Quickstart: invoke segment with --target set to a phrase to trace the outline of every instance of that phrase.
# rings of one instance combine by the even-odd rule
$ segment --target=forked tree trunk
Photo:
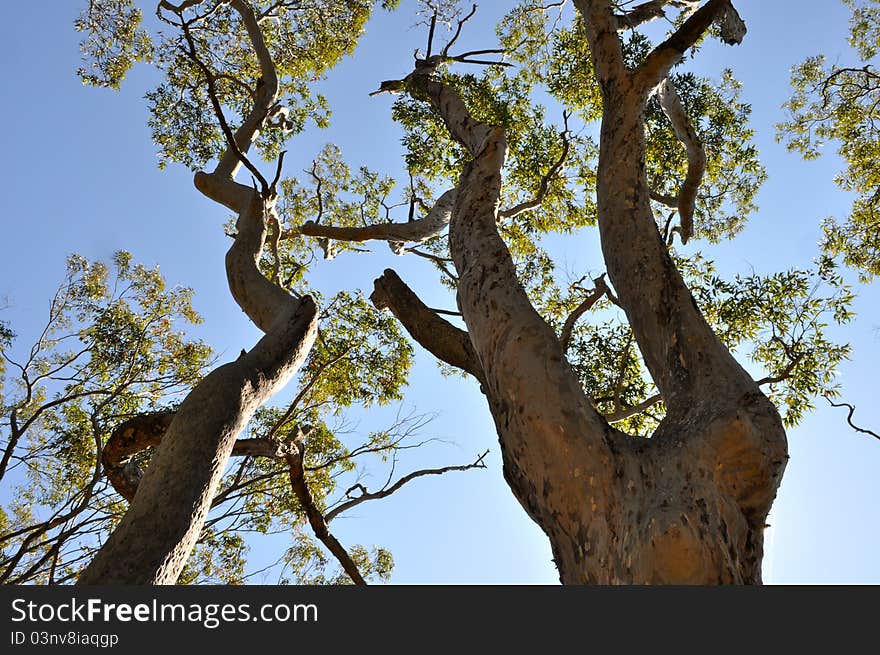
[[[699,37],[729,2],[712,0],[685,23],[680,40],[661,44],[642,70],[625,68],[610,2],[576,2],[586,19],[597,77],[602,87],[604,104],[597,188],[599,230],[607,268],[647,366],[667,406],[667,415],[650,439],[629,436],[611,427],[592,405],[568,363],[556,334],[534,309],[516,278],[514,263],[497,230],[498,206],[506,145],[503,131],[474,121],[456,91],[419,70],[407,79],[409,93],[434,105],[452,135],[474,158],[461,177],[450,223],[450,250],[460,279],[458,303],[482,372],[481,381],[499,435],[506,479],[517,499],[549,537],[562,583],[756,584],[761,582],[763,529],[787,460],[786,438],[778,412],[710,329],[670,257],[652,215],[645,173],[644,110],[648,95],[691,41]],[[383,299],[406,325],[411,316],[386,295]],[[442,352],[422,331],[415,338],[442,357]],[[376,288],[390,289],[385,278]]]

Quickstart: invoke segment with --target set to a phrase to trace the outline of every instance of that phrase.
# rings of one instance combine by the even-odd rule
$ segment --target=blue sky
[[[119,93],[82,87],[74,72],[79,64],[78,39],[71,26],[81,3],[34,0],[8,7],[0,48],[6,66],[5,101],[0,107],[6,154],[0,167],[7,188],[2,197],[3,239],[0,243],[0,296],[11,304],[2,314],[25,340],[34,335],[71,252],[106,261],[120,247],[132,251],[139,262],[158,263],[169,282],[195,288],[195,304],[206,320],[197,332],[228,359],[255,342],[259,335],[230,298],[223,273],[226,212],[194,191],[189,171],[177,166],[158,172],[142,94],[156,81],[148,68],[136,68]],[[405,404],[354,416],[362,433],[385,424],[399,411],[437,414],[422,435],[450,441],[407,456],[398,469],[464,463],[490,448],[489,469],[420,480],[387,500],[361,506],[332,525],[342,543],[382,544],[392,550],[396,563],[394,583],[556,583],[548,542],[515,501],[502,478],[496,438],[486,403],[471,381],[441,378],[433,359],[417,349],[418,357]],[[837,0],[814,2],[740,0],[737,4],[751,31],[738,49],[708,43],[692,65],[696,71],[714,75],[729,66],[744,84],[743,97],[753,105],[752,123],[769,177],[759,196],[760,211],[738,239],[717,247],[698,244],[726,272],[767,272],[808,265],[816,250],[822,217],[845,214],[849,200],[831,182],[840,164],[832,154],[816,162],[804,162],[774,142],[774,124],[783,119],[790,67],[807,56],[825,51],[831,61],[851,59],[845,43],[847,12]],[[879,442],[848,430],[843,411],[830,409],[820,400],[819,409],[789,435],[791,460],[770,520],[764,578],[771,583],[880,583],[880,560],[874,553],[880,522]],[[408,73],[414,48],[424,45],[423,31],[413,28],[412,2],[395,15],[377,14],[354,56],[343,62],[321,85],[334,110],[331,129],[302,134],[289,143],[286,170],[300,171],[327,141],[339,144],[350,163],[392,173],[401,171],[399,133],[390,119],[388,96],[367,97],[380,81]],[[860,285],[856,322],[833,336],[853,344],[853,359],[841,369],[845,399],[858,405],[857,422],[880,427],[874,380],[880,334],[880,289]],[[455,301],[440,288],[425,261],[395,257],[383,246],[370,255],[346,255],[315,268],[312,281],[327,292],[355,285],[369,293],[374,277],[393,266],[432,307],[453,307]],[[586,235],[565,248],[565,260],[583,270],[602,267],[594,236]],[[502,4],[485,2],[465,38],[484,48],[495,44],[488,29]],[[384,470],[365,482],[381,485]]]

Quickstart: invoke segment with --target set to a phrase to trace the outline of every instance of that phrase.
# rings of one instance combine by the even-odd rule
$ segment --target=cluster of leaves
[[[152,41],[147,33],[141,28],[142,14],[132,0],[91,0],[88,6],[75,21],[74,26],[77,31],[84,33],[81,48],[84,66],[76,72],[86,85],[118,89],[121,83],[135,62],[151,61],[155,53]]]
[[[300,584],[327,585],[351,584],[350,578],[342,572],[333,568],[324,553],[307,534],[300,533],[292,546],[285,552],[282,562],[280,584],[289,584],[293,582]],[[380,548],[367,549],[361,546],[355,546],[348,551],[360,571],[367,577],[380,580],[388,580],[394,565],[393,557],[388,550]]]
[[[113,270],[75,255],[68,260],[67,276],[50,304],[48,322],[34,344],[18,356],[10,340],[5,340],[0,350],[7,365],[0,417],[3,451],[0,480],[11,487],[2,539],[2,576],[5,581],[46,580],[51,570],[55,580],[64,580],[73,574],[94,548],[95,539],[106,532],[121,515],[120,499],[108,487],[100,463],[101,450],[116,425],[129,416],[175,403],[199,379],[211,359],[211,350],[203,342],[189,338],[182,327],[201,322],[191,305],[191,290],[183,288],[168,289],[158,270],[134,264],[127,252],[116,253]]]
[[[784,106],[790,113],[790,119],[778,125],[778,139],[808,159],[819,157],[826,143],[835,143],[839,154],[847,166],[835,179],[840,187],[854,196],[851,212],[845,219],[829,218],[824,222],[824,249],[832,257],[842,257],[846,264],[859,271],[865,282],[880,273],[880,176],[876,165],[880,152],[880,130],[877,126],[880,100],[880,73],[875,69],[880,39],[880,3],[875,0],[843,0],[852,10],[849,43],[856,53],[859,62],[852,66],[828,65],[822,55],[811,57],[794,68],[792,76],[793,96]]]
[[[423,198],[430,200],[430,191],[417,180],[401,201],[393,203],[390,199],[397,183],[394,179],[380,174],[362,165],[356,172],[346,163],[340,148],[329,143],[317,154],[303,181],[296,177],[283,179],[281,183],[281,196],[278,207],[284,231],[295,230],[307,222],[338,227],[361,227],[394,220],[392,211],[408,203],[413,189]],[[329,254],[330,245],[309,237],[298,237],[285,240],[281,254],[284,268],[290,272],[284,277],[291,283],[301,282],[309,263],[313,261],[318,248]],[[332,254],[354,249],[354,245],[347,242],[334,242],[332,246]]]
[[[813,270],[793,270],[763,276],[755,274],[735,276],[731,281],[717,276],[714,264],[698,254],[679,264],[702,311],[723,342],[733,351],[750,347],[749,358],[767,372],[766,391],[780,409],[787,426],[797,425],[813,406],[812,400],[819,395],[834,395],[836,391],[835,379],[839,365],[849,357],[850,346],[833,342],[827,335],[828,324],[844,325],[852,319],[853,292],[827,259]]]
[[[713,242],[736,236],[755,209],[755,197],[766,176],[752,141],[753,132],[748,125],[751,107],[740,100],[741,85],[727,69],[717,81],[687,73],[673,73],[671,79],[706,151],[707,167],[697,200],[695,223],[695,235]],[[577,15],[566,22],[564,15],[524,1],[508,14],[499,25],[499,36],[503,44],[512,49],[511,58],[521,65],[519,76],[534,83],[543,85],[553,98],[588,124],[597,122],[602,116],[601,92],[593,71],[590,51],[581,18]],[[656,97],[651,97],[646,113],[646,169],[652,188],[659,195],[675,198],[687,168],[686,152],[676,137]],[[651,50],[651,42],[642,34],[633,30],[622,40],[624,59],[631,68],[641,63]],[[590,175],[582,172],[575,181],[592,188]],[[588,203],[583,211],[591,212]]]
[[[72,581],[125,511],[125,503],[108,484],[101,465],[101,451],[116,426],[133,415],[173,406],[198,381],[212,357],[207,345],[187,338],[179,326],[201,321],[192,307],[190,289],[167,289],[159,271],[133,264],[129,253],[116,254],[113,269],[71,256],[66,280],[52,301],[47,326],[21,363],[11,349],[12,333],[4,324],[2,354],[10,372],[1,379],[8,391],[0,406],[3,453],[0,479],[8,485],[10,502],[0,510],[0,574],[6,582]],[[389,403],[399,399],[412,361],[412,349],[394,318],[373,308],[362,296],[342,293],[322,305],[321,335],[302,370],[294,398],[287,407],[263,407],[248,427],[249,437],[270,437],[285,444],[304,432],[306,478],[318,508],[327,509],[341,475],[357,474],[356,459],[368,455],[389,458],[424,424],[416,418],[403,418],[390,428],[346,445],[345,407]],[[245,533],[287,533],[299,545],[311,539],[302,506],[291,488],[288,469],[283,459],[243,457],[227,471],[197,548],[180,582],[245,583],[249,548]],[[365,564],[364,576],[387,577],[392,560],[385,550],[354,549]],[[324,556],[312,562],[307,579],[342,580]],[[150,451],[137,457],[140,467],[149,467]]]
[[[676,262],[704,315],[725,345],[734,352],[742,351],[755,365],[763,388],[780,408],[786,425],[793,426],[800,422],[819,395],[836,396],[836,378],[839,365],[849,357],[850,346],[834,342],[828,335],[829,325],[843,325],[852,320],[852,290],[835,270],[833,262],[824,259],[815,270],[793,270],[766,275],[736,275],[731,279],[719,277],[715,264],[697,252],[687,257],[676,256]],[[645,410],[615,424],[631,434],[649,435],[657,426],[665,411],[644,365],[625,316],[606,296],[593,305],[589,314],[575,325],[568,348],[567,355],[586,392],[601,412],[610,416],[649,403]],[[538,308],[559,333],[566,318],[591,292],[578,282],[569,285],[565,293],[556,292],[545,298]]]
[[[158,2],[158,17],[174,27],[166,35],[157,30],[154,35],[141,28],[141,14],[131,0],[98,0],[77,20],[76,28],[84,33],[82,48],[86,65],[79,72],[84,84],[117,88],[136,61],[147,61],[164,73],[164,81],[147,94],[153,138],[159,148],[160,166],[179,161],[196,170],[221,153],[226,145],[208,97],[203,70],[190,58],[190,47],[180,26],[183,20],[187,25],[198,57],[208,66],[216,80],[219,100],[231,115],[244,116],[249,112],[258,86],[262,83],[259,64],[237,11],[228,0],[206,0],[188,4],[187,8],[178,14],[173,3]],[[375,5],[392,10],[398,1],[352,0],[340,3],[317,0],[293,3],[270,0],[249,0],[278,73],[282,102],[289,111],[283,129],[264,130],[256,144],[265,158],[275,159],[286,136],[303,130],[309,120],[326,127],[329,113],[324,98],[313,92],[311,83],[320,78],[344,56],[352,52]]]

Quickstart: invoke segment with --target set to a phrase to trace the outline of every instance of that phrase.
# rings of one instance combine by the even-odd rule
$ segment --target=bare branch
[[[428,213],[423,218],[403,223],[381,223],[360,227],[344,227],[318,224],[318,221],[309,221],[298,228],[285,231],[282,238],[287,239],[297,235],[302,235],[319,238],[350,242],[361,242],[373,240],[381,240],[391,243],[422,242],[440,234],[448,225],[457,194],[457,189],[450,189],[441,195]],[[402,253],[395,249],[398,254]]]
[[[186,10],[202,4],[207,0],[183,0],[179,5],[175,5],[167,0],[160,0],[157,6],[157,14],[160,14],[162,9],[164,9],[176,14],[179,16],[183,14]]]
[[[868,429],[862,428],[853,423],[852,419],[856,408],[855,406],[848,403],[834,403],[829,396],[824,396],[831,406],[837,408],[847,408],[848,410],[847,422],[854,431],[868,435],[880,440],[880,434],[877,433]]]
[[[428,42],[427,46],[426,57],[430,57],[432,54],[433,41],[435,33],[437,20],[438,18],[438,14],[435,10],[431,18],[428,37]]]
[[[685,52],[696,44],[704,35],[713,23],[720,20],[722,24],[722,40],[729,44],[739,44],[745,36],[745,25],[729,0],[710,0],[692,14],[671,36],[655,48],[635,71],[637,85],[646,93],[657,86],[668,74],[672,67],[680,62]]]
[[[791,378],[795,369],[800,362],[804,355],[804,353],[798,353],[795,355],[790,357],[790,361],[784,370],[777,375],[764,377],[756,382],[760,386],[777,384]]]
[[[362,484],[355,485],[349,492],[357,488],[361,490],[361,495],[339,505],[325,515],[328,523],[339,515],[364,502],[388,497],[413,480],[422,477],[432,475],[439,475],[455,471],[465,471],[477,468],[486,468],[484,460],[489,453],[488,449],[472,463],[465,465],[449,466],[441,468],[419,470],[402,477],[395,483],[376,492],[369,492]]]
[[[670,208],[678,210],[678,198],[660,193],[651,188],[649,192],[651,200],[653,200]]]
[[[605,280],[605,274],[594,279],[595,288],[586,298],[567,318],[563,326],[560,336],[560,342],[564,352],[568,349],[575,324],[580,317],[588,311],[604,296],[610,291]]]
[[[299,451],[287,454],[285,458],[288,463],[291,487],[305,513],[315,535],[332,553],[355,584],[362,585],[367,585],[357,566],[345,548],[328,529],[328,521],[317,506],[308,485],[303,467],[304,454],[304,440],[300,434],[297,445]]]
[[[441,55],[443,58],[449,57],[449,51],[460,36],[463,26],[469,19],[473,17],[477,10],[477,5],[473,3],[471,10],[465,17],[458,21],[456,30],[453,36],[443,49]]]
[[[536,195],[533,199],[518,204],[506,210],[501,210],[498,214],[500,218],[513,218],[527,211],[540,207],[548,193],[551,181],[558,174],[565,162],[568,156],[570,148],[568,122],[569,115],[568,112],[563,112],[564,130],[559,134],[562,141],[562,151],[559,158],[555,161],[546,174],[541,178],[538,191]]]
[[[614,423],[622,421],[634,416],[642,413],[663,401],[661,394],[655,394],[642,402],[632,407],[621,409],[605,415],[605,419],[610,423]]]

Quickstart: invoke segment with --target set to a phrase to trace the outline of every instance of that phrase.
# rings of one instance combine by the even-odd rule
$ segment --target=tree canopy
[[[866,281],[880,273],[880,221],[877,214],[880,184],[875,164],[880,145],[876,123],[878,99],[880,95],[880,78],[875,69],[880,31],[880,5],[875,1],[843,0],[851,10],[849,44],[858,58],[850,62],[828,64],[824,55],[817,54],[794,67],[792,77],[793,94],[786,106],[790,118],[778,125],[779,137],[792,150],[799,152],[808,160],[821,156],[825,144],[834,144],[846,167],[834,181],[854,198],[849,217],[828,217],[823,224],[824,235],[823,248],[830,257],[841,257],[846,264],[858,270]]]
[[[368,257],[364,243],[385,241],[395,255],[423,260],[448,298],[463,285],[461,254],[453,254],[451,221],[466,201],[464,184],[482,153],[467,139],[486,126],[503,131],[507,150],[497,200],[497,230],[531,306],[553,331],[585,397],[610,426],[636,440],[654,436],[669,416],[661,385],[651,373],[629,309],[605,270],[580,260],[573,270],[558,257],[558,240],[600,230],[599,185],[600,129],[609,93],[590,45],[596,41],[584,3],[518,1],[498,21],[494,43],[472,45],[467,34],[477,6],[432,0],[420,3],[417,18],[427,38],[409,75],[408,53],[388,52],[401,66],[401,80],[376,81],[377,93],[394,93],[389,115],[401,131],[399,171],[372,170],[369,162],[350,162],[337,144],[323,146],[301,174],[287,175],[284,150],[306,130],[328,126],[331,109],[314,84],[353,51],[374,9],[398,10],[397,3],[259,0],[159,2],[149,22],[133,0],[91,0],[74,25],[82,35],[83,66],[77,72],[86,85],[119,89],[135,64],[152,65],[160,80],[145,96],[160,166],[220,171],[230,155],[265,203],[258,264],[264,276],[293,299],[313,298],[318,309],[317,336],[293,382],[292,401],[258,408],[240,436],[180,582],[245,583],[250,534],[287,534],[290,541],[273,563],[284,582],[332,583],[389,578],[394,558],[383,547],[343,546],[327,531],[330,520],[361,502],[384,497],[421,476],[482,467],[483,460],[389,477],[382,489],[370,491],[357,478],[361,458],[395,462],[400,450],[417,446],[427,420],[414,413],[356,443],[344,434],[351,415],[405,398],[416,341],[433,353],[447,374],[469,373],[491,400],[485,360],[459,326],[463,310],[437,312],[423,304],[399,276],[385,272],[368,298],[361,283],[327,298],[311,282],[318,265],[343,266],[346,257]],[[707,251],[739,234],[757,209],[757,194],[766,177],[750,125],[751,109],[731,69],[700,77],[680,58],[650,88],[643,113],[645,174],[657,233],[703,318],[722,344],[743,361],[790,428],[802,421],[820,397],[838,397],[838,370],[851,348],[829,336],[829,327],[851,322],[854,294],[836,258],[870,276],[877,275],[873,123],[878,6],[846,0],[852,8],[851,41],[862,67],[827,67],[819,56],[795,68],[790,120],[778,126],[788,146],[814,158],[825,140],[837,142],[848,169],[836,181],[857,196],[848,219],[827,219],[814,267],[722,276]],[[52,302],[45,330],[24,351],[7,325],[0,326],[3,453],[0,474],[20,470],[13,501],[0,512],[3,582],[66,582],[73,581],[121,519],[183,398],[218,363],[207,344],[187,337],[186,325],[199,322],[188,289],[166,289],[162,276],[118,252],[111,267],[72,255],[65,280]],[[627,70],[650,70],[662,49],[714,2],[614,3],[622,61]],[[728,2],[709,32],[728,44],[742,40],[742,21]],[[216,225],[237,241],[248,226],[220,213]],[[468,127],[457,131],[443,102],[459,102]],[[265,85],[274,86],[272,100],[254,120]],[[238,207],[217,193],[213,199],[238,214]],[[253,133],[253,151],[237,135]],[[295,465],[286,447],[302,455]]]

